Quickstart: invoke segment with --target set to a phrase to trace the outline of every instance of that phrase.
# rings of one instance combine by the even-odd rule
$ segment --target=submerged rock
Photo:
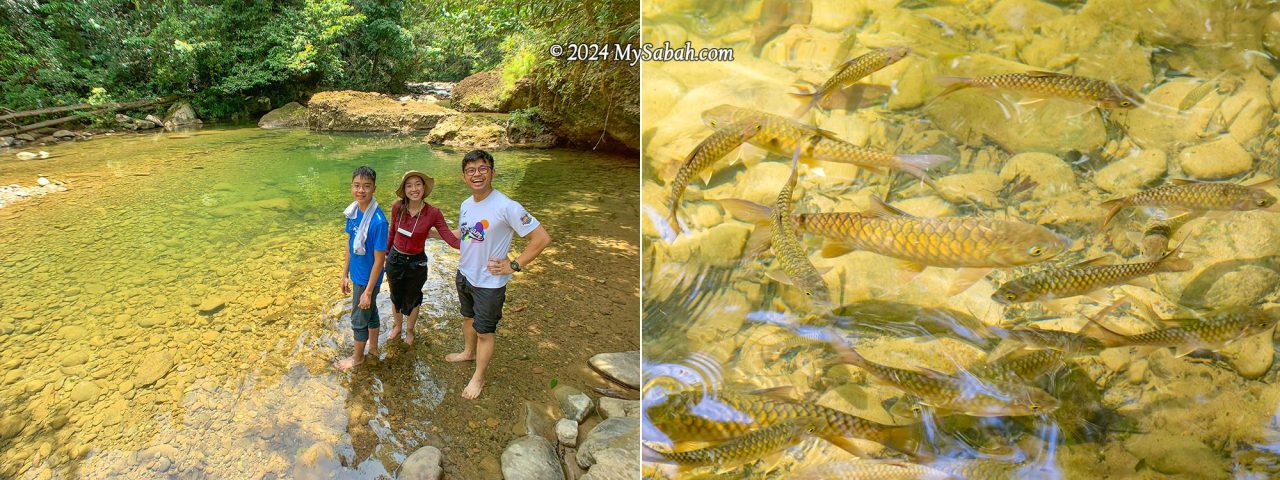
[[[638,390],[640,386],[641,376],[641,360],[639,351],[598,354],[590,358],[589,363],[593,369],[611,380],[618,382],[631,388]]]
[[[1098,171],[1094,177],[1095,184],[1100,188],[1108,192],[1122,194],[1130,194],[1146,186],[1154,183],[1164,176],[1167,169],[1166,153],[1158,149],[1144,149],[1137,153],[1115,161]]]
[[[1179,164],[1184,174],[1192,178],[1206,180],[1220,180],[1241,174],[1249,170],[1253,164],[1252,156],[1237,142],[1230,137],[1223,137],[1217,140],[1184,149],[1179,155]]]
[[[1224,348],[1221,353],[1228,357],[1238,373],[1245,379],[1256,379],[1261,377],[1269,371],[1274,361],[1275,351],[1273,340],[1273,331],[1269,331],[1240,340]]]
[[[1160,291],[1168,298],[1184,306],[1212,309],[1233,306],[1254,305],[1275,291],[1280,283],[1280,215],[1271,212],[1251,211],[1247,212],[1225,212],[1193,220],[1179,229],[1179,234],[1185,233],[1187,239],[1183,249],[1185,257],[1192,261],[1194,268],[1187,272],[1158,274],[1156,283]]]
[[[1157,472],[1167,475],[1187,475],[1191,478],[1206,479],[1223,479],[1230,478],[1230,469],[1223,458],[1215,451],[1201,442],[1189,436],[1164,433],[1136,434],[1124,442],[1124,448],[1146,462],[1149,467]]]
[[[413,452],[402,464],[397,479],[404,480],[439,480],[442,474],[441,463],[441,451],[433,446],[424,446]]]
[[[168,374],[174,367],[174,358],[170,353],[161,351],[148,354],[140,361],[135,369],[134,379],[137,386],[144,387],[151,385]]]
[[[501,469],[504,478],[508,480],[552,480],[565,478],[553,445],[547,440],[539,436],[524,436],[512,442],[504,451],[501,456]]]

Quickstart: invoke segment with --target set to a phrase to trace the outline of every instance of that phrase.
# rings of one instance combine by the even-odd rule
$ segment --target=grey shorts
[[[457,272],[455,278],[460,304],[460,313],[464,317],[473,319],[473,327],[477,333],[490,334],[495,332],[498,323],[502,316],[502,308],[505,301],[505,286],[498,288],[482,288],[472,286],[461,272]]]
[[[356,285],[352,284],[352,304],[351,323],[356,342],[363,342],[369,340],[369,329],[378,329],[380,326],[376,302],[377,291],[373,292],[373,298],[369,309],[360,309],[358,306],[362,295],[366,287],[365,285]]]

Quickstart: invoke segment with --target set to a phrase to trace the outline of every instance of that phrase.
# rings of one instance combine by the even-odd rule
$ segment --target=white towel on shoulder
[[[369,206],[364,211],[364,215],[355,233],[354,244],[353,250],[355,255],[365,255],[365,245],[368,231],[373,212],[379,208],[376,198],[370,200]],[[359,211],[359,203],[353,201],[344,211],[344,216],[348,219],[352,219],[356,218]]]

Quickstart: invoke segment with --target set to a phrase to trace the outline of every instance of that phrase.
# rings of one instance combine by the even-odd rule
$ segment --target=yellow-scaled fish
[[[805,422],[793,420],[764,427],[713,446],[693,450],[662,452],[651,448],[660,458],[684,467],[692,467],[712,465],[721,466],[731,466],[755,460],[798,444],[810,433],[814,426]]]
[[[1176,257],[1176,248],[1154,261],[1129,264],[1109,265],[1093,265],[1099,258],[1093,259],[1067,267],[1050,269],[1032,273],[1009,282],[998,288],[991,298],[1000,304],[1010,304],[1070,297],[1085,294],[1098,289],[1131,281],[1154,273],[1187,271],[1194,267],[1190,261]]]
[[[928,176],[926,170],[950,158],[943,155],[924,154],[916,155],[897,155],[858,146],[837,138],[834,133],[803,124],[794,120],[777,115],[729,105],[721,105],[704,112],[702,116],[704,123],[713,128],[749,119],[758,122],[762,125],[761,131],[747,141],[751,144],[776,154],[791,156],[797,146],[802,146],[800,157],[807,161],[812,160],[851,164],[881,173],[890,169],[903,171],[934,187],[934,183]]]
[[[1050,413],[1058,408],[1059,401],[1041,389],[1015,383],[982,380],[972,375],[949,375],[930,370],[918,371],[895,368],[875,363],[865,359],[851,347],[840,348],[836,363],[851,364],[863,369],[881,381],[919,397],[921,404],[942,410],[973,416],[990,417],[1040,415]]]
[[[804,291],[815,308],[821,310],[832,307],[830,291],[821,275],[810,261],[807,253],[796,230],[796,223],[791,214],[792,196],[797,174],[797,163],[794,157],[792,170],[787,182],[778,195],[771,218],[771,245],[782,271],[793,284]],[[796,156],[801,147],[796,146]]]
[[[1167,218],[1153,218],[1146,223],[1141,234],[1137,236],[1135,243],[1139,245],[1144,257],[1151,260],[1159,259],[1169,247],[1169,242],[1175,231],[1195,216],[1190,212]]]
[[[873,73],[891,65],[899,61],[910,53],[910,48],[903,46],[893,46],[874,50],[852,59],[841,65],[837,72],[820,86],[815,86],[811,84],[802,84],[800,90],[792,94],[801,97],[810,97],[810,101],[796,112],[795,116],[800,117],[832,92],[850,85]]]
[[[741,123],[728,125],[715,131],[695,147],[682,164],[670,186],[670,200],[668,221],[673,231],[677,234],[681,232],[677,216],[683,194],[689,182],[719,159],[738,147],[761,129],[761,124],[747,120]],[[704,180],[710,177],[706,175]]]
[[[1104,108],[1133,109],[1144,103],[1142,97],[1132,89],[1110,82],[1090,78],[1043,71],[1030,71],[1023,73],[1008,73],[975,78],[955,77],[944,77],[939,80],[948,87],[938,95],[940,97],[961,89],[975,87],[980,88],[1013,90],[1044,97],[1057,97],[1092,103]]]
[[[1166,328],[1135,335],[1125,335],[1110,329],[1093,319],[1089,319],[1092,327],[1089,333],[1099,335],[1100,339],[1108,348],[1130,346],[1136,346],[1145,351],[1161,348],[1174,347],[1179,357],[1200,349],[1216,350],[1238,340],[1268,331],[1275,326],[1280,316],[1280,312],[1275,308],[1264,310],[1251,307],[1235,307],[1212,313],[1200,319],[1168,320],[1174,322],[1182,322],[1179,326]]]
[[[1245,186],[1231,183],[1213,182],[1201,182],[1179,179],[1170,184],[1143,191],[1130,196],[1111,200],[1101,203],[1106,210],[1102,228],[1106,227],[1118,212],[1129,206],[1173,207],[1196,211],[1215,210],[1241,211],[1267,209],[1276,204],[1276,198],[1261,189],[1275,184],[1279,179],[1273,179]]]
[[[857,480],[943,480],[959,478],[928,466],[889,459],[856,459],[835,461],[805,467],[786,474],[782,478],[788,480],[821,480],[834,479]]]
[[[1072,241],[1041,226],[1020,222],[977,217],[918,218],[910,215],[873,198],[873,207],[866,212],[816,213],[798,215],[797,222],[801,231],[827,237],[848,248],[873,252],[927,266],[962,268],[992,268],[1018,266],[1044,261],[1068,249]]]
[[[1029,478],[1050,478],[1049,472],[1037,472],[1038,469],[1027,464],[997,460],[983,459],[945,459],[931,463],[930,466],[938,470],[943,471],[963,479],[1002,480],[1009,480]]]
[[[1087,354],[1094,354],[1105,348],[1101,341],[1079,333],[1064,331],[1025,327],[1019,327],[1001,331],[999,335],[1005,338],[1006,342],[1034,350],[1054,350],[1068,355]],[[997,352],[1007,343],[1003,343],[990,353],[990,357],[998,358],[1004,356]]]
[[[969,369],[970,373],[978,377],[1008,382],[1030,381],[1046,374],[1051,373],[1065,366],[1066,354],[1062,350],[1044,349],[1031,351],[1018,355],[1009,355],[989,363],[976,366]]]
[[[855,446],[844,439],[857,438],[874,441],[904,452],[913,450],[915,425],[885,425],[846,413],[811,403],[793,401],[768,396],[723,392],[707,393],[697,390],[689,390],[668,395],[664,401],[646,408],[646,418],[659,430],[674,442],[703,441],[719,441],[740,436],[762,427],[790,421],[802,421],[814,425],[813,434],[851,453],[863,455]]]

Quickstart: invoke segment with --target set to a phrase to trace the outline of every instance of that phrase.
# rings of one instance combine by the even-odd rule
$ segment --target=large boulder
[[[177,128],[202,125],[202,121],[197,117],[195,111],[188,102],[179,102],[172,105],[168,110],[165,116],[163,124],[167,130],[173,130]]]
[[[273,110],[264,115],[258,122],[258,126],[265,129],[286,128],[307,128],[307,108],[296,102],[291,102],[281,107]]]
[[[454,109],[461,112],[502,112],[501,107],[503,103],[500,90],[502,85],[501,71],[497,69],[471,75],[456,84],[453,89],[451,101]]]
[[[417,131],[430,131],[443,119],[456,114],[454,110],[442,107],[432,102],[400,101],[387,95],[376,93],[352,91],[317,92],[308,102],[307,124],[312,130],[331,131],[410,132]]]
[[[424,138],[428,143],[439,144],[466,149],[472,149],[476,148],[490,150],[510,147],[504,127],[490,117],[478,114],[457,114],[445,118],[437,124]]]
[[[564,85],[555,86],[537,85],[535,94],[540,116],[551,129],[552,133],[573,145],[581,147],[630,153],[638,153],[640,143],[640,82],[639,67],[612,66],[609,73],[602,75],[598,85],[578,85],[570,99],[562,92]]]
[[[577,464],[583,468],[589,468],[602,459],[596,456],[607,450],[616,448],[625,449],[639,449],[640,435],[640,419],[633,417],[614,417],[605,420],[598,424],[586,435],[585,440],[581,443],[576,455]]]

